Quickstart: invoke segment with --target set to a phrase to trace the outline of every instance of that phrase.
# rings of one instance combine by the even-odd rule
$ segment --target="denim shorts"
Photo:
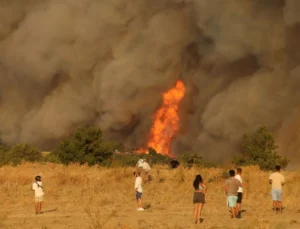
[[[227,203],[228,207],[236,207],[238,197],[236,196],[228,196],[227,199]]]
[[[274,201],[282,201],[282,190],[276,189],[272,189],[271,192],[273,202]]]
[[[137,191],[136,192],[136,197],[137,201],[139,199],[141,199],[142,195],[142,193]]]

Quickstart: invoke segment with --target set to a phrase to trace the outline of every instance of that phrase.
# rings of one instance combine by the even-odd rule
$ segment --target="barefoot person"
[[[194,208],[194,220],[195,224],[201,222],[201,213],[203,206],[203,205],[205,202],[205,195],[207,187],[206,186],[204,183],[202,178],[201,175],[196,175],[193,185],[194,189],[195,189],[193,198]]]
[[[133,174],[136,176],[135,183],[135,192],[137,203],[137,207],[138,205],[137,211],[144,211],[144,209],[142,203],[142,194],[143,190],[142,185],[142,177],[141,179],[140,172],[138,171]]]
[[[238,188],[242,186],[241,182],[237,179],[235,177],[235,172],[234,170],[230,170],[229,172],[230,178],[227,179],[225,183],[225,192],[227,196],[227,204],[231,211],[232,217],[235,218],[236,218],[236,207],[238,196],[237,197]]]
[[[243,187],[239,187],[237,192],[238,196],[237,203],[236,211],[237,209],[236,215],[239,217],[241,217],[241,207],[243,196]],[[239,180],[242,184],[243,183],[241,175],[242,175],[242,168],[237,168],[237,175],[235,175],[235,178]]]
[[[278,165],[275,167],[276,171],[270,175],[269,179],[269,183],[272,185],[271,196],[272,194],[273,206],[273,211],[277,212],[277,208],[279,208],[279,209],[282,214],[282,188],[285,184],[285,180],[283,175],[280,172],[281,167]]]
[[[43,200],[44,195],[43,188],[43,184],[41,180],[41,176],[36,176],[35,179],[35,181],[32,186],[32,190],[36,191],[35,192],[35,213],[37,214],[41,214],[41,208]]]

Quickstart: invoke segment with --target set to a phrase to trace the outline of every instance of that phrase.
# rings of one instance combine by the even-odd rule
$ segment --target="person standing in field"
[[[35,213],[38,214],[42,214],[41,209],[44,195],[43,188],[43,184],[41,180],[41,176],[36,176],[35,179],[35,181],[32,186],[32,190],[36,191],[35,192]]]
[[[140,175],[140,172],[138,171],[133,174],[136,176],[135,183],[135,192],[137,203],[137,207],[138,205],[137,211],[144,211],[144,209],[142,203],[142,195],[143,191],[142,184],[142,179]]]
[[[227,179],[225,183],[225,192],[227,196],[227,204],[231,211],[232,217],[232,218],[236,218],[236,208],[238,196],[238,191],[239,187],[243,187],[242,186],[241,182],[237,179],[235,177],[235,172],[234,170],[230,170],[229,172],[230,178]]]
[[[237,210],[236,214],[239,218],[241,215],[241,207],[243,196],[243,187],[239,187],[237,193],[238,198],[237,201],[237,205],[236,210]],[[235,178],[239,180],[241,183],[241,184],[243,183],[241,175],[242,175],[242,168],[237,168],[237,175],[235,175]]]
[[[275,168],[276,171],[270,175],[269,179],[269,183],[272,185],[271,194],[273,202],[273,211],[276,212],[277,212],[277,208],[279,208],[281,214],[282,212],[282,188],[285,184],[285,180],[283,175],[280,172],[281,167],[278,164]]]
[[[201,223],[201,214],[203,207],[203,206],[205,203],[205,196],[207,188],[203,181],[203,180],[200,174],[196,175],[193,185],[194,189],[195,189],[193,198],[194,208],[194,220],[195,224],[200,223]]]

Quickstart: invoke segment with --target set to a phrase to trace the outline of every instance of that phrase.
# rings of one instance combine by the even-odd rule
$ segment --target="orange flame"
[[[171,141],[174,135],[175,135],[179,128],[178,106],[185,93],[185,87],[182,81],[178,80],[176,83],[175,87],[171,89],[163,94],[163,104],[159,110],[158,110],[154,116],[155,120],[152,128],[151,127],[150,137],[147,146],[155,149],[158,153],[167,155],[171,153],[170,152]]]

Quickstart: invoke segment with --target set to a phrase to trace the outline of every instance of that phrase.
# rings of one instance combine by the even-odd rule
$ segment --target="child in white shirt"
[[[35,177],[35,181],[32,185],[32,190],[36,191],[35,192],[35,213],[38,214],[42,214],[41,209],[42,204],[44,195],[43,188],[43,184],[41,180],[41,176],[37,176]]]
[[[135,182],[135,188],[137,204],[138,206],[137,211],[144,211],[144,208],[142,206],[142,194],[143,190],[142,185],[142,178],[140,176],[140,172],[138,171],[133,173],[136,177]]]

